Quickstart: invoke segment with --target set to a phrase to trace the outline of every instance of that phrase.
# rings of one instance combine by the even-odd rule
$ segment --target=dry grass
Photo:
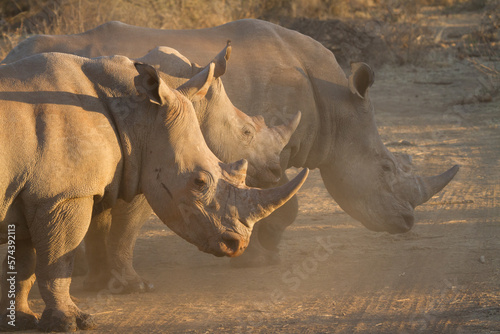
[[[263,2],[255,0],[216,0],[212,1],[190,0],[88,0],[5,0],[0,6],[0,30],[4,41],[0,43],[0,58],[4,57],[8,51],[29,34],[69,34],[82,32],[109,21],[116,20],[139,26],[170,29],[188,29],[214,26],[238,19],[258,16],[260,11],[264,9]]]

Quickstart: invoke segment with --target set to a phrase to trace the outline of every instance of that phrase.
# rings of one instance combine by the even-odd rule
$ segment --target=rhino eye
[[[250,126],[244,126],[242,130],[243,139],[249,142],[253,139],[255,130]]]
[[[194,187],[197,191],[205,191],[207,188],[210,181],[210,176],[208,173],[204,172],[201,172],[193,179]]]
[[[386,162],[382,163],[382,170],[385,172],[392,172],[393,170],[393,164],[389,162]]]
[[[197,189],[199,190],[203,190],[206,186],[206,182],[203,178],[199,177],[197,178],[195,178],[194,183]]]
[[[245,136],[249,136],[253,135],[253,132],[251,128],[247,127],[246,127],[244,128],[243,129],[243,133]]]

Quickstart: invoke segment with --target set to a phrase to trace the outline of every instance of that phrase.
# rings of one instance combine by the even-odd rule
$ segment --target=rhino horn
[[[308,176],[309,170],[305,168],[292,180],[285,184],[276,188],[264,189],[251,188],[249,189],[237,189],[239,201],[245,206],[239,209],[240,220],[249,227],[253,227],[256,222],[266,217],[293,197],[303,184]]]
[[[246,177],[248,165],[248,161],[246,159],[242,159],[235,162],[226,165],[229,173],[231,176],[234,183],[238,185],[244,185]]]
[[[415,201],[414,206],[422,204],[428,201],[433,196],[444,188],[453,178],[459,170],[459,166],[457,164],[445,172],[439,175],[430,177],[422,178],[421,183],[422,187],[420,187],[420,198]]]
[[[282,143],[283,147],[287,144],[291,137],[294,131],[295,131],[299,124],[301,119],[301,113],[299,110],[297,113],[288,123],[280,125],[273,127],[274,130],[278,133],[281,138]]]

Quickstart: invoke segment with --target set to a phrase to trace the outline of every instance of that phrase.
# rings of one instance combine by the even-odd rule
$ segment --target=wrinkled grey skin
[[[290,118],[297,110],[302,112],[301,122],[281,155],[282,168],[297,167],[319,168],[326,187],[336,202],[349,214],[371,230],[398,233],[409,231],[414,224],[414,208],[428,200],[449,183],[459,169],[455,166],[438,176],[425,178],[414,174],[383,145],[376,127],[373,107],[370,101],[369,90],[374,81],[373,72],[367,64],[353,63],[350,76],[346,76],[331,52],[309,37],[264,21],[249,19],[232,22],[218,27],[196,30],[165,30],[136,27],[117,22],[109,22],[85,33],[67,36],[34,36],[22,42],[6,57],[6,61],[46,50],[83,53],[87,56],[105,55],[118,53],[136,57],[158,45],[168,45],[195,62],[206,63],[222,42],[231,39],[234,50],[231,60],[231,70],[223,78],[229,98],[235,105],[251,115],[262,114],[271,126],[277,120]],[[275,250],[283,231],[295,218],[298,207],[297,200],[292,200],[261,223],[257,224],[252,243],[261,249]]]
[[[213,79],[215,64],[209,66],[176,90],[169,89],[153,67],[119,56],[92,60],[65,54],[52,53],[32,56],[0,68],[0,162],[1,166],[0,243],[8,242],[8,230],[15,229],[16,256],[19,260],[16,266],[16,329],[34,328],[38,318],[29,308],[27,297],[36,276],[40,292],[46,306],[37,327],[44,331],[70,331],[94,328],[95,324],[91,316],[79,310],[70,297],[69,292],[74,253],[89,228],[92,216],[113,207],[118,199],[130,201],[142,193],[160,219],[181,237],[194,244],[201,250],[219,256],[238,256],[246,247],[254,224],[292,197],[308,175],[306,170],[295,180],[279,188],[262,190],[245,186],[247,163],[245,159],[231,164],[223,164],[206,146],[191,102],[205,96]],[[5,310],[9,304],[7,272],[11,271],[6,258],[3,264],[2,293],[1,307]],[[2,328],[12,330],[7,323],[10,319],[3,313]]]

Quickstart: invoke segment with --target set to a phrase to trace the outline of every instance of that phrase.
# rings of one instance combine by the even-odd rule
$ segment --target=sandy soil
[[[417,224],[411,232],[400,235],[372,233],[342,211],[326,192],[318,172],[314,170],[300,192],[301,207],[298,219],[286,232],[281,247],[281,264],[262,268],[234,269],[229,266],[229,260],[217,258],[200,252],[174,234],[154,217],[145,225],[136,246],[135,269],[156,286],[154,293],[126,295],[111,295],[111,291],[105,289],[97,294],[82,291],[82,278],[73,279],[72,292],[82,309],[94,313],[99,325],[95,333],[449,333],[500,333],[500,100],[498,96],[490,102],[465,104],[457,103],[477,93],[481,74],[469,61],[452,59],[423,68],[385,66],[377,70],[375,84],[371,92],[381,136],[392,151],[412,154],[416,169],[427,175],[436,174],[457,163],[462,168],[450,185],[428,202],[417,209]],[[33,308],[40,312],[44,306],[35,288],[31,295]]]

